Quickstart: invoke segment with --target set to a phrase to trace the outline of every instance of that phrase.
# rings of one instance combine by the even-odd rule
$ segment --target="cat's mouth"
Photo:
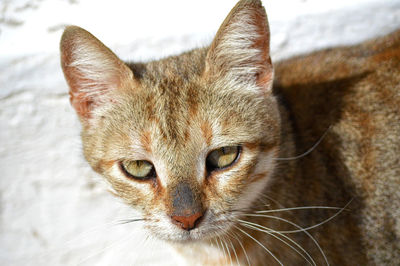
[[[199,242],[206,241],[213,239],[216,237],[223,235],[234,225],[231,219],[217,218],[212,215],[206,215],[196,227],[190,230],[185,230],[170,221],[164,222],[155,223],[147,224],[146,226],[150,232],[158,238],[165,241],[177,243]]]

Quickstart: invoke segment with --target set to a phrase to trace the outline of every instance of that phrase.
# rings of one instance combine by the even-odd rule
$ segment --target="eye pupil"
[[[226,146],[212,151],[207,157],[206,161],[206,165],[208,172],[225,168],[235,163],[240,153],[240,147],[238,146]]]
[[[143,160],[138,160],[134,161],[123,161],[120,163],[120,167],[124,173],[126,175],[131,178],[133,178],[139,180],[147,180],[152,178],[155,177],[155,172],[154,167],[150,162]]]

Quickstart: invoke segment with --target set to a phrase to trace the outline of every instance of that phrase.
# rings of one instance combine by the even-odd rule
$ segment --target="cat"
[[[104,176],[115,194],[142,214],[140,221],[157,238],[168,241],[192,265],[400,265],[400,31],[353,47],[334,48],[272,64],[269,49],[270,34],[266,13],[260,0],[240,0],[222,24],[210,46],[163,59],[145,63],[125,63],[90,33],[76,26],[67,26],[61,40],[61,65],[70,90],[70,100],[82,124],[83,154],[93,169]]]

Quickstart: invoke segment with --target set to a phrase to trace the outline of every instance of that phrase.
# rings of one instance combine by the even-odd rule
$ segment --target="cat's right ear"
[[[273,69],[270,57],[270,35],[266,12],[260,0],[240,0],[231,11],[220,27],[210,47],[206,58],[205,73],[206,77],[211,77],[218,78],[225,77],[232,80],[246,84],[252,83],[263,92],[269,92],[272,86],[273,74]]]
[[[69,93],[71,103],[81,120],[85,121],[92,117],[94,109],[102,104],[116,102],[116,98],[111,96],[113,91],[123,89],[129,86],[135,81],[132,72],[114,53],[91,34],[82,28],[75,26],[68,26],[65,30],[62,36],[60,45],[61,55],[61,63],[64,74],[70,89]]]

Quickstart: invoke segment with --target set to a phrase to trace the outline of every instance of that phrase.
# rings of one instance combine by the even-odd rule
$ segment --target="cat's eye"
[[[240,152],[240,147],[238,146],[229,146],[225,147],[222,147],[218,149],[212,151],[208,156],[206,160],[206,165],[207,169],[209,172],[214,170],[219,169],[225,168],[231,165],[236,161],[239,156]]]
[[[125,174],[135,179],[142,180],[146,180],[155,177],[155,172],[154,167],[150,162],[143,160],[138,160],[134,161],[121,161],[120,165]]]

